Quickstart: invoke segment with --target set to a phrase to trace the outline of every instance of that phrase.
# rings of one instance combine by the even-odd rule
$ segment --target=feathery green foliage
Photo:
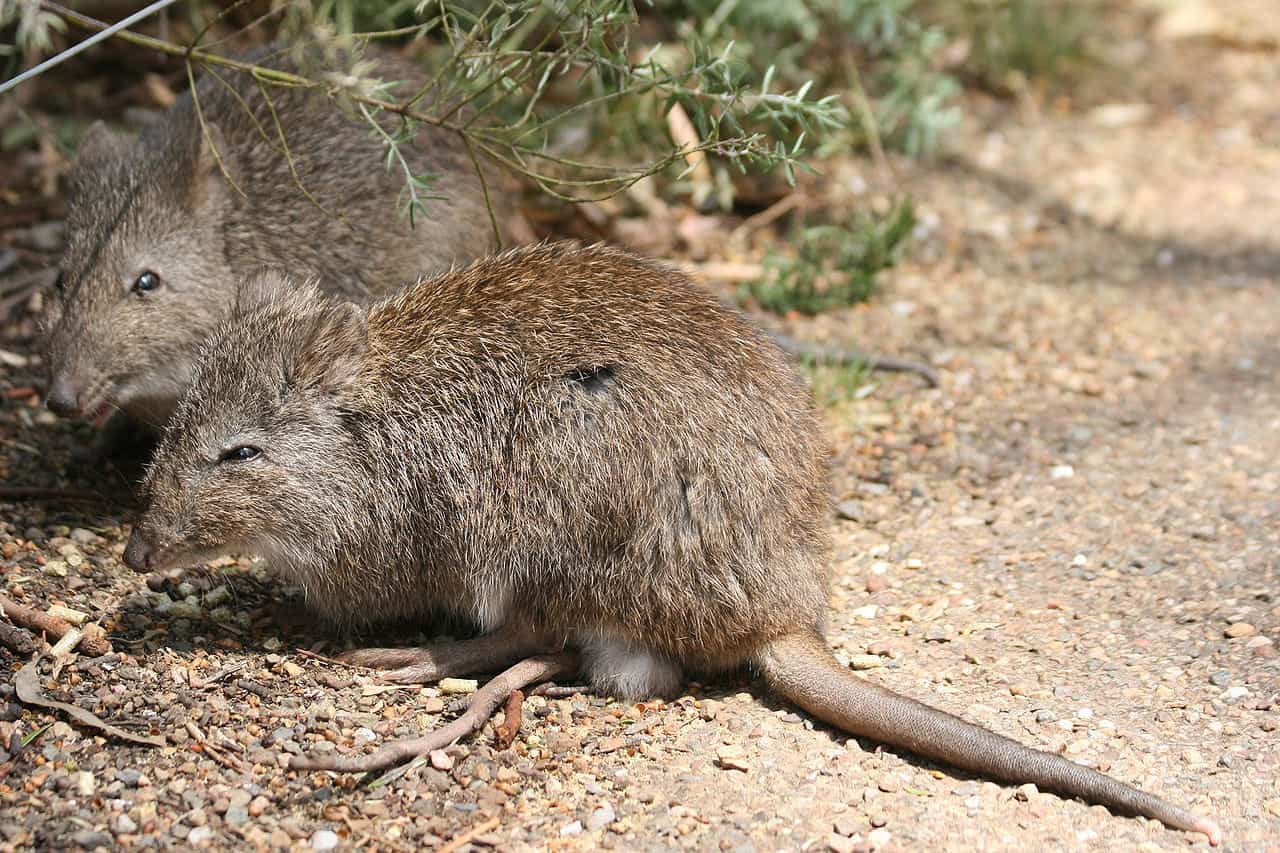
[[[915,224],[914,210],[909,200],[901,200],[884,216],[862,215],[851,229],[828,224],[799,227],[789,242],[796,248],[794,257],[773,253],[766,259],[764,279],[744,286],[741,297],[754,300],[764,309],[779,313],[794,311],[811,314],[864,301],[875,292],[877,274],[894,265]]]

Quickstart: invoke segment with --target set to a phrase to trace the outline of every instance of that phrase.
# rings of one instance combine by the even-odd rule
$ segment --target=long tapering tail
[[[1215,821],[1198,815],[1055,754],[1033,749],[952,715],[870,683],[840,665],[817,632],[785,636],[766,645],[755,659],[771,689],[816,717],[851,734],[874,740],[1005,782],[1036,784],[1039,788],[1103,805],[1119,813],[1156,819],[1171,827],[1204,834],[1212,845],[1220,844],[1223,833]]]

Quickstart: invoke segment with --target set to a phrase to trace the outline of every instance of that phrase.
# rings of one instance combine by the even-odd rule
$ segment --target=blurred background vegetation
[[[371,122],[394,111],[403,131],[385,135],[388,168],[394,167],[396,149],[424,119],[464,132],[478,154],[501,162],[547,198],[584,203],[620,195],[632,206],[657,197],[705,211],[731,211],[750,218],[784,202],[799,173],[822,171],[831,158],[868,157],[873,167],[891,171],[893,158],[934,158],[961,117],[966,89],[996,98],[1045,97],[1093,61],[1102,11],[1096,0],[469,0],[183,0],[155,13],[133,29],[140,37],[109,40],[3,96],[0,108],[0,149],[9,154],[38,148],[52,162],[45,189],[51,194],[83,128],[94,118],[118,119],[132,109],[163,107],[187,85],[186,48],[195,46],[194,65],[267,42],[313,46],[300,72],[307,83],[330,91],[335,108]],[[787,218],[788,229],[739,289],[740,297],[770,311],[812,313],[865,300],[875,292],[878,273],[893,264],[912,234],[914,219],[910,198],[837,221],[828,210],[798,209]],[[0,0],[0,57],[4,80],[81,40],[100,26],[138,10],[143,4],[101,0],[63,5],[35,0]],[[411,56],[432,70],[429,92],[373,78],[360,50],[374,41]],[[431,201],[423,176],[405,175],[408,212]]]

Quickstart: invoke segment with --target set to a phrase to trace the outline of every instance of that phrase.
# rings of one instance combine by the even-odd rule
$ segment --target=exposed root
[[[467,711],[460,717],[423,737],[405,739],[389,743],[376,752],[369,755],[291,756],[289,766],[296,770],[329,770],[341,772],[365,772],[381,770],[447,746],[464,737],[478,731],[511,694],[529,685],[563,675],[571,675],[577,671],[580,659],[574,652],[561,653],[532,657],[521,661],[500,674],[477,690]]]

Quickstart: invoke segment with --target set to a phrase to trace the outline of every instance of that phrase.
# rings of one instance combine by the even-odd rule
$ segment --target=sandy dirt
[[[869,306],[786,322],[793,334],[925,359],[943,373],[937,390],[909,376],[876,375],[856,393],[822,392],[834,458],[834,577],[828,633],[833,649],[871,679],[1219,818],[1232,851],[1280,851],[1280,525],[1280,335],[1280,67],[1274,45],[1280,26],[1267,3],[1238,2],[1188,38],[1153,9],[1116,48],[1115,68],[1078,99],[1022,106],[970,96],[968,117],[945,158],[931,165],[895,162],[896,185],[864,160],[836,163],[810,189],[834,210],[858,210],[902,189],[915,196],[921,220],[912,253]],[[63,603],[105,626],[117,653],[44,672],[44,689],[134,731],[164,734],[170,745],[156,750],[106,739],[0,694],[0,848],[143,848],[419,849],[462,840],[503,850],[1180,850],[1204,840],[1046,793],[995,784],[839,734],[774,701],[748,674],[692,685],[681,699],[632,705],[594,697],[526,700],[523,730],[512,749],[495,750],[491,728],[386,784],[281,770],[283,753],[357,748],[440,724],[450,699],[434,688],[388,688],[373,674],[320,662],[298,651],[339,647],[262,565],[244,559],[149,582],[121,566],[130,475],[90,461],[91,429],[54,420],[25,389],[39,376],[29,316],[10,328],[0,375],[0,476],[5,482],[107,490],[109,505],[32,501],[0,505],[0,571],[8,596],[37,607]],[[56,222],[10,228],[4,243],[23,250],[14,276],[30,274],[61,240]],[[382,642],[415,642],[420,627],[383,635]],[[1,649],[0,659],[15,671],[24,661]]]

